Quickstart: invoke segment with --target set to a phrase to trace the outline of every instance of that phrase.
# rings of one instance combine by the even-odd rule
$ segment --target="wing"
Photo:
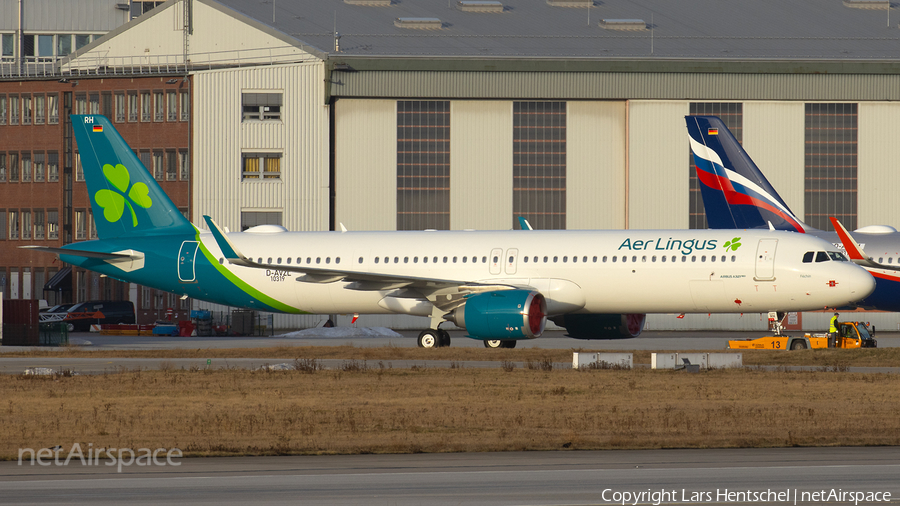
[[[845,227],[834,217],[829,218],[837,233],[848,255],[853,262],[861,266],[868,268],[873,268],[896,271],[900,271],[900,265],[888,265],[875,262],[849,234]]]

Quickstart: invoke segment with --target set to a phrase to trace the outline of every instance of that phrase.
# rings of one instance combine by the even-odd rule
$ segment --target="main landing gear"
[[[507,349],[515,348],[517,341],[513,340],[484,340],[484,346],[487,348],[509,348]]]
[[[451,343],[451,340],[448,332],[441,329],[428,329],[421,332],[418,337],[417,340],[418,347],[426,348],[449,347]]]

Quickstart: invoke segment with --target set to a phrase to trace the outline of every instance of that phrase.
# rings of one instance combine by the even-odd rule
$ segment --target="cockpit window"
[[[828,254],[833,261],[839,261],[844,262],[848,261],[848,260],[844,254],[840,252],[833,251],[829,251]]]
[[[827,253],[823,251],[819,251],[816,255],[816,262],[824,262],[829,261],[829,257]]]
[[[803,263],[812,263],[814,258],[815,252],[810,251],[805,253],[802,260]]]

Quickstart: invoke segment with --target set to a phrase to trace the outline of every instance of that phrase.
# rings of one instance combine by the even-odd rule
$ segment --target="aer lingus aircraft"
[[[762,229],[771,228],[802,233],[822,238],[838,246],[843,245],[852,261],[866,268],[876,279],[876,287],[873,293],[851,306],[888,311],[900,311],[900,235],[894,227],[883,225],[874,225],[861,228],[849,233],[836,219],[830,218],[836,232],[818,230],[802,222],[789,208],[720,118],[713,116],[686,116],[689,139],[710,229]],[[803,262],[818,262],[823,257],[816,256]]]
[[[207,216],[208,231],[194,226],[178,211],[105,116],[72,115],[72,122],[92,203],[99,239],[42,250],[58,253],[63,261],[118,279],[221,304],[283,313],[400,314],[430,317],[431,325],[418,336],[422,347],[449,346],[448,332],[438,327],[448,320],[491,347],[514,347],[517,340],[540,337],[548,318],[565,327],[571,337],[588,339],[630,337],[641,333],[645,313],[720,313],[812,310],[845,305],[870,294],[875,282],[866,271],[850,262],[831,243],[814,237],[781,231],[639,230],[597,231],[487,231],[289,232],[280,226],[262,225],[238,233],[225,231]],[[828,262],[803,263],[807,254],[826,255]]]

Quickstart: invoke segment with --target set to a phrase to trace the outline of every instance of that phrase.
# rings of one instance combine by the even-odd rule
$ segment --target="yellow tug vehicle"
[[[877,342],[874,338],[874,328],[870,331],[866,323],[862,322],[839,322],[838,327],[838,337],[834,338],[827,333],[817,334],[811,334],[807,333],[801,337],[783,335],[769,336],[756,339],[736,340],[729,340],[729,349],[753,349],[786,350],[820,349],[829,348],[877,348]]]

